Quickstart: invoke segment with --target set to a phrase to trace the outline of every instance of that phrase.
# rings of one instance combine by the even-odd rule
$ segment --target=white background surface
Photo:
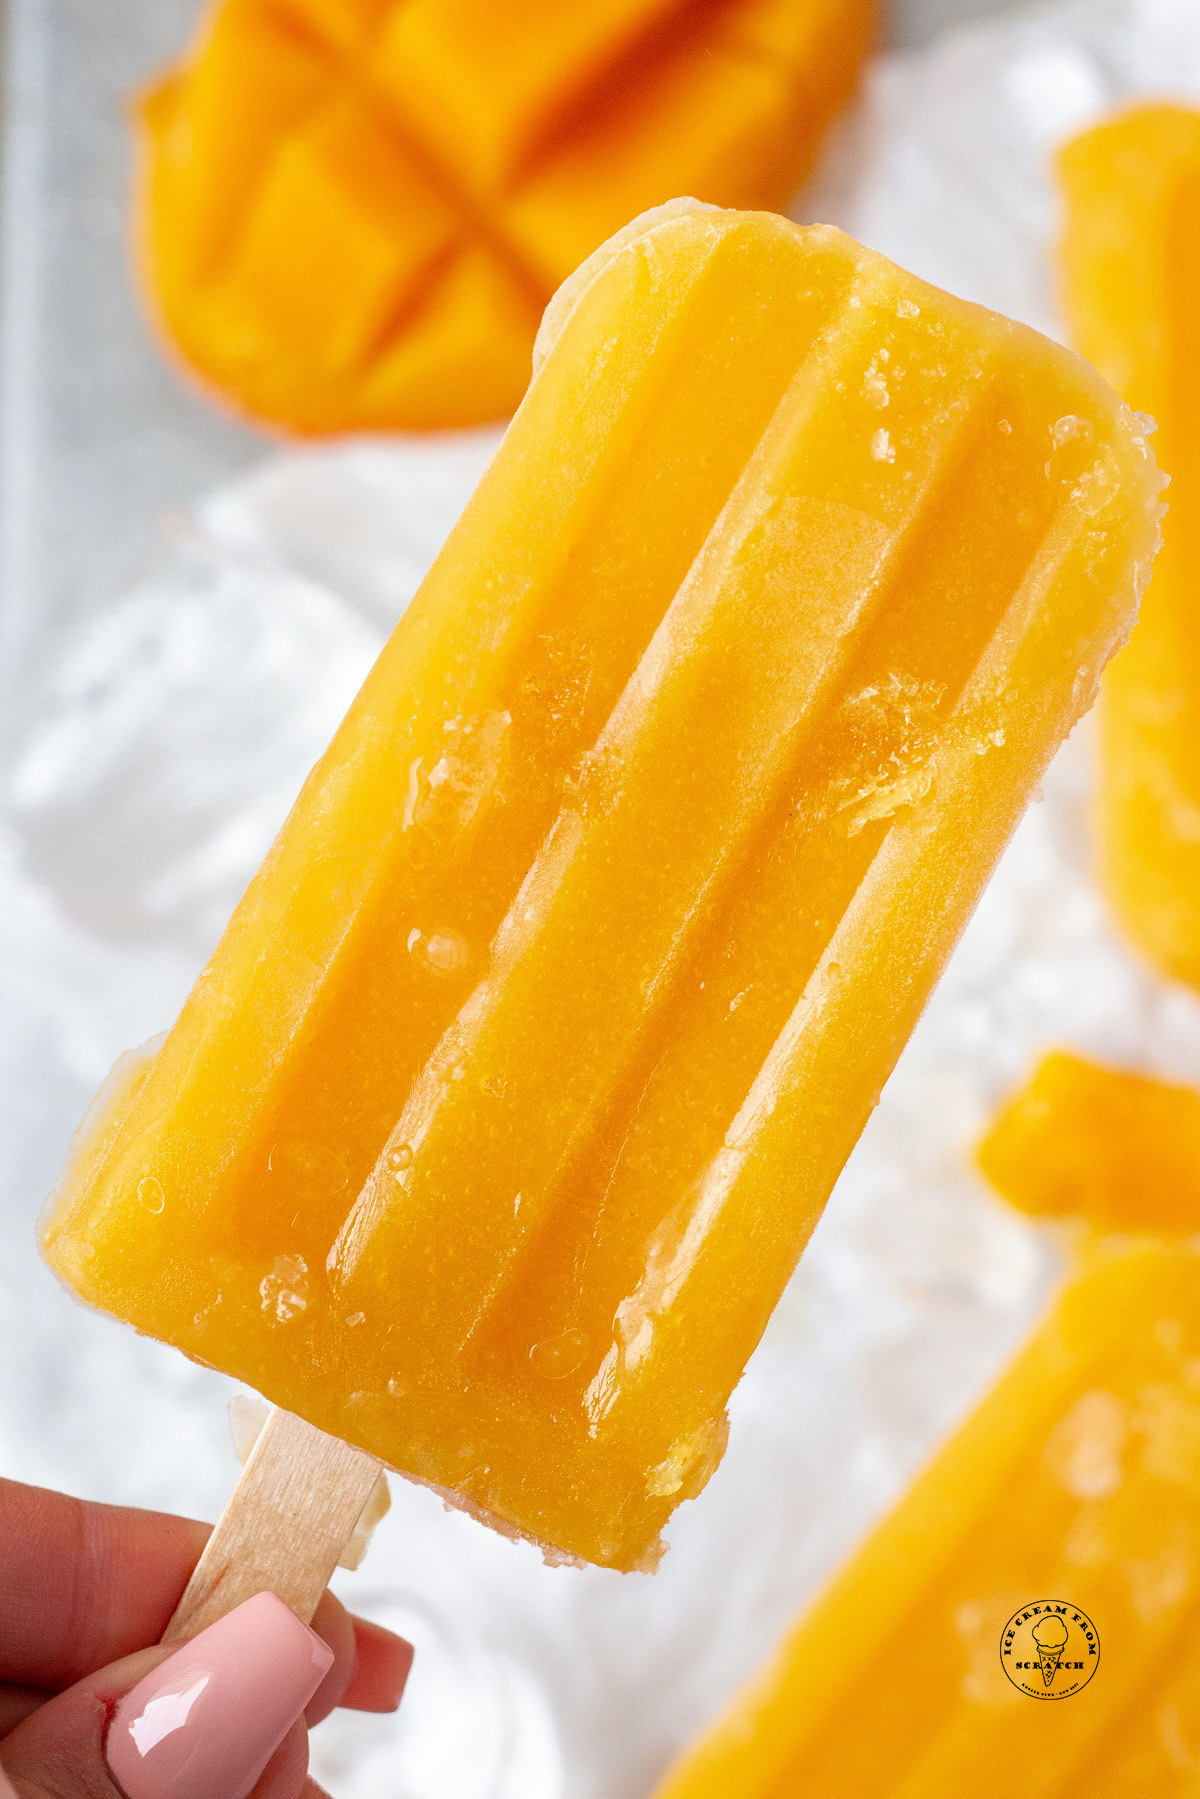
[[[35,1260],[32,1221],[75,1122],[116,1052],[167,1024],[304,775],[463,501],[495,440],[490,432],[275,456],[184,389],[147,342],[130,300],[123,253],[123,140],[117,99],[179,39],[183,6],[14,0],[0,315],[0,590],[12,686],[5,831],[0,850],[0,1217],[7,1231],[0,1267],[0,1471],[96,1497],[215,1515],[236,1473],[223,1415],[228,1382],[70,1303]],[[317,1775],[342,1799],[641,1799],[668,1757],[742,1677],[1021,1336],[1054,1278],[1051,1252],[980,1189],[966,1157],[989,1107],[1051,1040],[1200,1079],[1200,1006],[1148,979],[1112,940],[1089,879],[1087,730],[1072,742],[1024,825],[891,1085],[740,1390],[727,1460],[699,1502],[682,1507],[656,1577],[555,1569],[396,1481],[394,1506],[360,1575],[338,1578],[346,1598],[415,1636],[418,1669],[398,1720],[336,1719],[316,1736]],[[928,277],[1053,330],[1051,146],[1112,103],[1138,91],[1200,94],[1200,11],[1195,0],[1084,0],[883,62],[796,215],[830,217]],[[918,41],[951,4],[898,9],[898,29]]]

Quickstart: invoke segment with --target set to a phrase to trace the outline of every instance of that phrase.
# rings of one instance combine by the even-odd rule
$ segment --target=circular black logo
[[[1028,1696],[1041,1700],[1059,1700],[1077,1693],[1093,1677],[1099,1662],[1099,1637],[1092,1620],[1078,1608],[1066,1602],[1042,1600],[1021,1607],[1005,1624],[1000,1643],[1001,1664],[1009,1680]]]

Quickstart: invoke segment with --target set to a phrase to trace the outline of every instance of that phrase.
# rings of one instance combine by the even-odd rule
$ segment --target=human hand
[[[411,1646],[389,1632],[352,1617],[326,1593],[309,1630],[273,1595],[258,1595],[183,1647],[158,1645],[208,1534],[208,1526],[165,1515],[86,1503],[0,1479],[0,1799],[215,1799],[321,1799],[320,1789],[307,1776],[307,1729],[339,1704],[366,1711],[391,1711],[398,1705],[412,1659]]]

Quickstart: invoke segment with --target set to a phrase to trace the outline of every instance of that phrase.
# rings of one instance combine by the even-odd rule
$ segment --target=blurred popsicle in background
[[[1060,1050],[1044,1057],[1027,1083],[999,1110],[977,1152],[981,1169],[1011,1204],[1035,1217],[1085,1217],[1095,1226],[1112,1231],[1165,1231],[1186,1234],[1200,1226],[1200,1094],[1191,1088],[1104,1066]]]
[[[667,1777],[656,1799],[823,1799],[851,1792],[859,1799],[943,1799],[950,1793],[1060,1799],[1085,1791],[1109,1799],[1140,1793],[1194,1794],[1200,1726],[1200,1259],[1193,1234],[1200,1225],[1200,1095],[1056,1054],[1000,1112],[979,1150],[982,1168],[1023,1210],[1076,1219],[1078,1263],[1046,1321],[976,1413],[959,1430],[719,1723]],[[1003,1634],[1013,1616],[1045,1601],[1065,1606],[1064,1626],[1087,1665],[1091,1645],[1074,1620],[1082,1611],[1099,1637],[1098,1667],[1063,1705],[1033,1703],[1006,1673]],[[1052,1698],[1057,1669],[1028,1671]]]
[[[1102,880],[1121,926],[1161,972],[1200,988],[1200,109],[1165,104],[1137,107],[1088,130],[1063,147],[1057,162],[1066,211],[1060,253],[1063,290],[1073,340],[1130,403],[1157,421],[1156,455],[1171,484],[1163,550],[1133,638],[1106,676],[1101,704],[1100,865]]]

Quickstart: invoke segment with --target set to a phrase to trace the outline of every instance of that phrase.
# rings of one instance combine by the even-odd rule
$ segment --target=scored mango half
[[[808,168],[823,130],[850,92],[874,31],[875,0],[588,0],[226,0],[210,12],[188,57],[142,100],[136,234],[144,285],[171,347],[237,410],[299,433],[463,425],[507,415],[529,382],[533,340],[546,302],[567,274],[634,215],[682,193],[725,206],[780,208]]]

